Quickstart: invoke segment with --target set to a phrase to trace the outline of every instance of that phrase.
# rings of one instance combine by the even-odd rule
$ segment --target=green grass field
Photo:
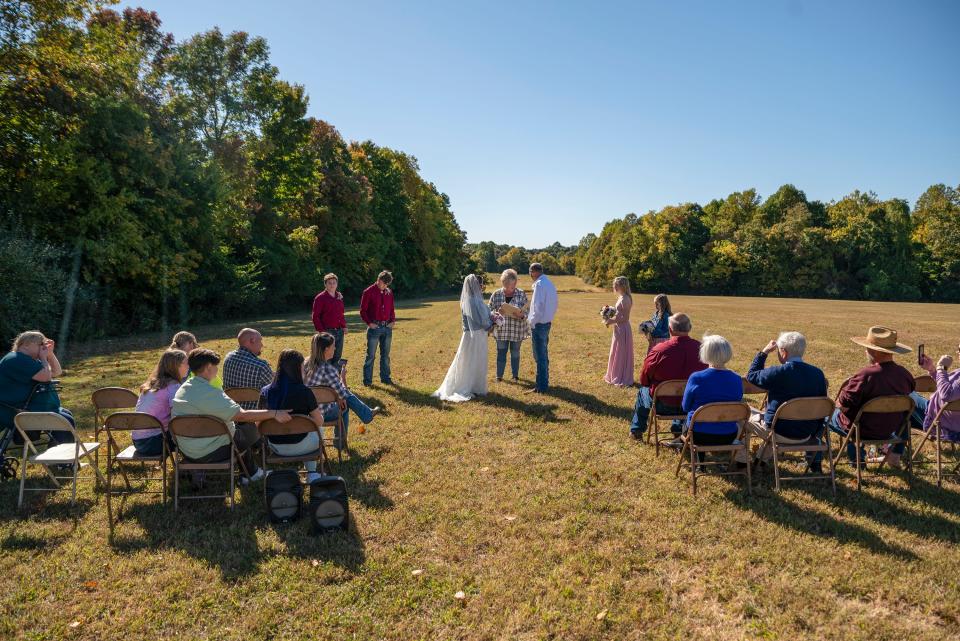
[[[602,383],[610,337],[596,313],[614,298],[569,277],[559,278],[560,310],[551,338],[553,394],[543,397],[524,396],[519,386],[491,381],[490,396],[453,407],[431,399],[455,351],[461,328],[455,300],[403,302],[392,349],[396,387],[361,388],[362,326],[354,311],[346,344],[351,386],[371,404],[384,404],[390,412],[351,440],[352,455],[334,470],[348,480],[354,522],[351,534],[314,538],[306,521],[274,528],[267,522],[258,485],[244,491],[233,514],[220,504],[186,503],[177,514],[152,497],[135,499],[110,543],[104,497],[85,487],[75,508],[64,491],[17,511],[14,483],[0,488],[0,638],[49,639],[730,639],[947,639],[960,637],[960,485],[949,481],[941,490],[926,476],[908,485],[901,472],[868,477],[863,493],[853,492],[849,467],[841,466],[837,498],[821,483],[794,484],[776,495],[769,476],[760,476],[751,498],[737,482],[705,477],[698,498],[691,497],[688,476],[674,477],[675,458],[626,438],[635,392]],[[809,338],[807,360],[822,367],[834,387],[863,364],[863,351],[847,339],[874,323],[893,326],[908,345],[923,341],[934,356],[956,349],[960,306],[677,296],[673,309],[691,314],[696,337],[707,331],[724,334],[735,345],[734,367],[743,372],[756,350],[782,330],[799,329]],[[63,378],[63,403],[78,414],[82,432],[92,429],[91,391],[105,385],[135,386],[143,380],[169,337],[146,335],[78,346]],[[308,350],[312,326],[307,313],[247,321],[264,332],[268,360],[288,346]],[[204,344],[223,353],[232,348],[239,323],[192,328]],[[652,296],[637,295],[633,325],[650,311]],[[526,386],[534,375],[528,342],[521,363]]]

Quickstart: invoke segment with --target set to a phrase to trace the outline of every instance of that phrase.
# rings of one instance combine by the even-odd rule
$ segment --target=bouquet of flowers
[[[500,327],[504,325],[505,321],[505,317],[501,313],[497,312],[491,312],[491,319],[496,327]]]
[[[639,328],[640,332],[650,337],[655,327],[654,323],[650,320],[646,320],[640,323]]]
[[[601,308],[600,313],[602,321],[612,320],[616,315],[616,309],[608,305],[606,305]]]

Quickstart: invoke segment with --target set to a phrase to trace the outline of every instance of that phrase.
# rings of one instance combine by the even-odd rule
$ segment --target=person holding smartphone
[[[914,428],[928,431],[943,406],[960,398],[960,369],[948,371],[954,361],[950,355],[942,355],[935,364],[930,356],[922,354],[919,359],[921,368],[933,377],[936,383],[936,390],[928,400],[916,392],[911,395],[916,404],[916,409],[911,418],[911,423]],[[941,437],[944,441],[960,442],[960,412],[944,412],[940,419]],[[960,356],[960,345],[956,351]]]

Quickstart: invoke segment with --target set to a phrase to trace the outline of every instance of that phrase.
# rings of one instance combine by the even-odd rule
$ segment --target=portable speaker
[[[267,509],[272,523],[287,523],[299,519],[301,515],[303,491],[303,487],[300,481],[298,473],[293,470],[276,470],[266,477],[266,493]]]
[[[309,511],[314,534],[330,532],[338,529],[346,531],[349,525],[349,510],[346,483],[342,477],[334,476],[322,476],[321,478],[311,483],[310,488]]]

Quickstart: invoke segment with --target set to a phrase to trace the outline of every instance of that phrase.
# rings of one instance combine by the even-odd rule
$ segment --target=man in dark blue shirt
[[[763,417],[755,417],[752,422],[755,434],[765,439],[778,407],[783,403],[794,398],[822,396],[827,396],[827,382],[822,370],[804,362],[802,358],[806,348],[806,338],[798,332],[784,332],[754,357],[746,377],[749,382],[767,391],[767,403]],[[778,443],[792,444],[805,442],[821,433],[824,423],[820,420],[809,421],[781,420],[777,423],[775,437]],[[813,472],[820,473],[822,453],[808,457],[808,464]],[[781,364],[765,368],[767,356],[774,351]],[[772,455],[771,447],[765,446],[757,456],[766,462]]]

